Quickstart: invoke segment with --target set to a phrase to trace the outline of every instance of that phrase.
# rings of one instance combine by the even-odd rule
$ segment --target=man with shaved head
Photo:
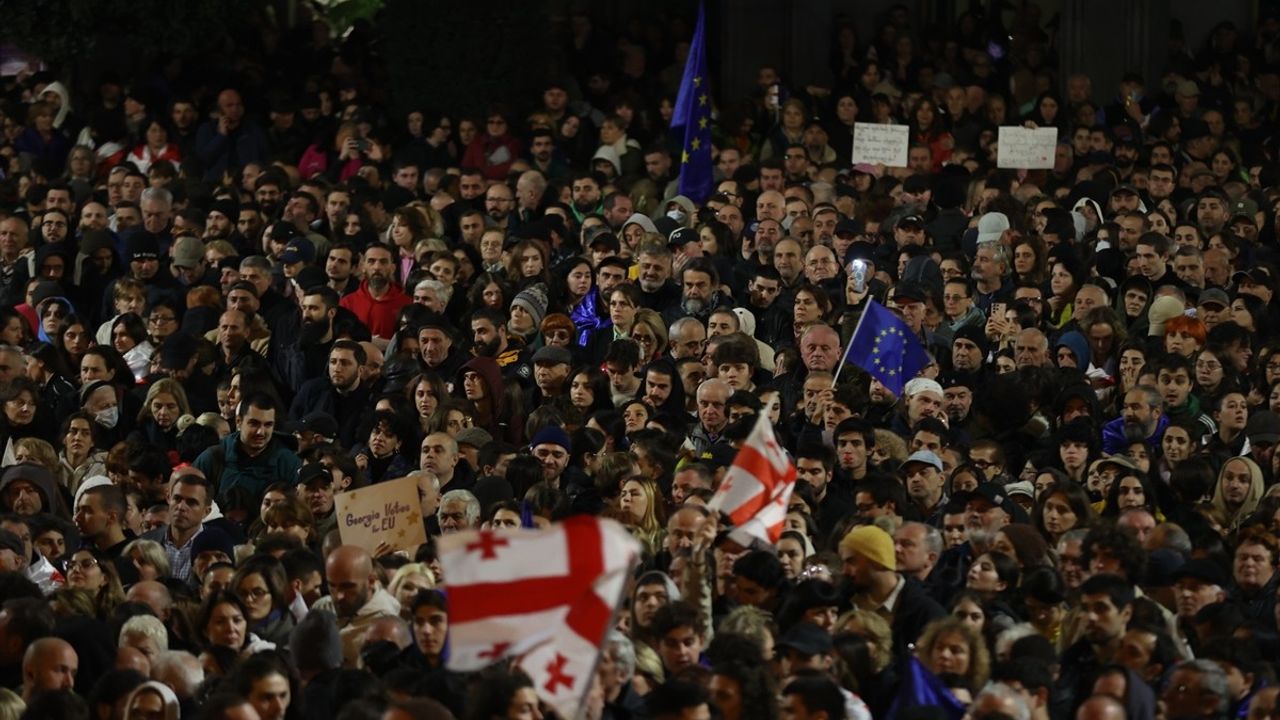
[[[331,595],[318,600],[313,609],[332,612],[337,616],[343,648],[344,666],[350,668],[358,667],[359,652],[366,633],[379,618],[399,616],[399,604],[393,596],[378,585],[372,559],[367,551],[356,546],[344,545],[334,549],[326,559],[325,572]]]
[[[73,647],[63,639],[52,637],[43,637],[32,643],[27,649],[23,659],[22,670],[23,681],[22,694],[23,700],[29,703],[39,693],[50,690],[70,690],[74,688],[76,675],[79,667],[78,655]]]

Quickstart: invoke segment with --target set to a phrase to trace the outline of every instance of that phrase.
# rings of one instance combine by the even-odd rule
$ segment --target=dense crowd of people
[[[574,14],[558,51],[569,73],[481,115],[399,106],[370,32],[338,33],[303,3],[296,28],[264,27],[234,41],[240,76],[222,77],[179,62],[129,80],[108,74],[74,89],[46,70],[2,79],[0,157],[0,718],[439,718],[538,720],[548,712],[530,679],[505,661],[474,675],[448,669],[449,591],[433,538],[470,529],[541,528],[578,512],[616,519],[644,549],[584,706],[591,720],[843,720],[969,717],[1024,720],[1275,717],[1280,543],[1280,304],[1276,297],[1280,17],[1264,14],[1253,27],[1173,28],[1160,77],[1127,73],[1117,89],[1058,72],[1051,26],[1028,1],[999,17],[967,12],[943,27],[925,27],[897,6],[873,29],[834,18],[829,83],[797,87],[765,65],[749,98],[714,97],[714,185],[706,198],[680,194],[681,149],[668,132],[691,33],[685,20],[637,21],[613,35]],[[707,505],[758,417],[765,414],[799,474],[780,539],[771,547],[737,545]],[[428,543],[412,549],[344,545],[334,495],[404,477],[415,480]],[[929,365],[903,386],[842,360],[857,323],[873,300],[898,315],[929,355]],[[1058,128],[1052,170],[998,170],[998,126]],[[909,125],[908,168],[851,163],[857,121]]]

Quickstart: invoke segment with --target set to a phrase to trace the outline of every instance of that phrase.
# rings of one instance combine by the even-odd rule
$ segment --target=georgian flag
[[[588,516],[576,516],[543,530],[518,529],[472,531],[442,536],[437,542],[449,598],[449,670],[475,671],[505,657],[519,657],[518,665],[532,678],[539,697],[565,718],[574,719],[592,680],[600,648],[624,592],[628,574],[639,555],[639,544],[616,522]]]
[[[772,545],[780,537],[785,521],[787,506],[796,481],[795,466],[777,441],[767,414],[760,413],[754,428],[739,451],[708,506],[709,510],[725,513],[732,521],[734,526],[728,537],[744,547],[749,547],[755,539]]]

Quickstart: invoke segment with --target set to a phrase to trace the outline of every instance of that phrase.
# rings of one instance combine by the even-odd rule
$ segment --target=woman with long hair
[[[430,372],[418,374],[408,385],[406,391],[411,400],[416,411],[421,435],[430,434],[430,420],[440,403],[448,397],[447,388],[437,374]]]
[[[387,243],[396,249],[400,277],[407,278],[411,275],[416,265],[415,250],[419,242],[428,238],[428,230],[422,214],[410,207],[402,207],[394,210],[387,232]]]
[[[920,100],[910,114],[910,127],[911,143],[924,145],[929,148],[932,160],[931,172],[938,173],[950,158],[954,149],[954,140],[950,132],[947,115],[939,112],[936,104],[926,96]]]
[[[592,366],[584,366],[573,371],[570,376],[569,393],[570,402],[582,413],[583,417],[589,417],[596,412],[602,410],[609,410],[613,408],[608,377],[597,368]]]
[[[141,382],[149,372],[150,361],[155,349],[148,337],[145,323],[139,315],[132,313],[126,313],[117,317],[111,324],[112,347],[121,354],[136,380]]]
[[[525,239],[519,241],[511,248],[506,265],[507,280],[513,287],[522,288],[538,283],[550,285],[548,249],[538,240]]]
[[[1056,546],[1061,537],[1070,531],[1091,527],[1094,517],[1094,512],[1087,494],[1079,484],[1069,480],[1063,480],[1051,484],[1040,493],[1032,517],[1032,523],[1044,536],[1051,546]]]
[[[471,309],[477,309],[487,307],[505,312],[515,296],[515,291],[504,274],[485,272],[477,276],[468,293],[468,299]]]
[[[83,355],[92,345],[93,338],[90,324],[79,315],[72,314],[67,317],[60,333],[51,339],[52,344],[59,350],[67,367],[74,371],[69,379],[78,384],[78,373]]]
[[[162,378],[151,385],[137,420],[138,424],[130,438],[157,447],[167,452],[175,452],[177,448],[178,428],[178,419],[183,416],[192,414],[185,390],[179,382],[171,378]]]
[[[625,480],[622,485],[617,507],[618,519],[641,543],[647,556],[651,556],[661,548],[666,525],[665,520],[665,502],[653,482],[636,476]]]
[[[66,416],[63,420],[59,435],[61,439],[61,449],[59,457],[67,490],[74,494],[85,478],[106,474],[106,449],[100,446],[98,439],[98,425],[91,414],[78,410]]]
[[[1046,256],[1047,250],[1042,240],[1036,235],[1023,235],[1018,233],[1012,244],[1013,272],[1015,282],[1029,282],[1041,287],[1046,279]]]
[[[105,620],[109,618],[117,606],[126,599],[120,580],[118,570],[110,558],[94,548],[83,547],[71,554],[64,569],[66,587],[84,590],[92,594],[98,619]]]
[[[1050,265],[1049,285],[1051,294],[1047,302],[1049,313],[1046,319],[1054,328],[1061,328],[1071,320],[1075,296],[1083,281],[1083,276],[1079,263],[1072,258],[1058,256]]]

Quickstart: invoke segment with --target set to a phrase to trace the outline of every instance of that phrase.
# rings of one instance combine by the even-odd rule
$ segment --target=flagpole
[[[842,370],[846,363],[849,349],[856,338],[866,316],[866,308],[864,308],[855,327],[854,331],[850,338],[849,345],[845,347],[839,364],[833,378],[832,388],[836,387]],[[868,305],[876,302],[874,298],[868,297]]]

